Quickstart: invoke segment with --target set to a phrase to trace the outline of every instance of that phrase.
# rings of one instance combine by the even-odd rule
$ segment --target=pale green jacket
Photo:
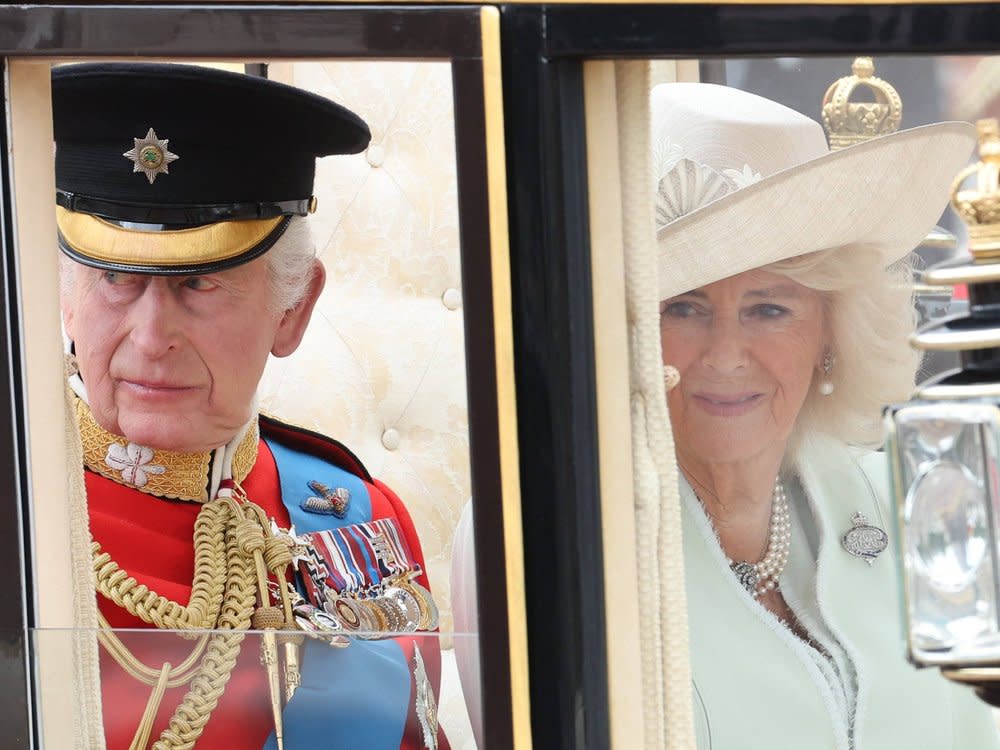
[[[817,614],[840,643],[856,674],[856,702],[837,694],[823,674],[828,662],[818,663],[817,652],[789,631],[744,591],[729,570],[713,530],[687,483],[681,480],[682,510],[696,729],[699,750],[948,750],[986,750],[1000,746],[990,710],[967,688],[950,683],[934,669],[917,670],[905,660],[894,554],[895,536],[888,505],[887,468],[882,454],[855,452],[829,438],[819,438],[803,449],[797,472],[809,501],[811,515],[798,511],[812,533],[812,540],[793,537],[791,555],[781,583],[786,599],[807,629]],[[889,548],[870,565],[846,552],[839,541],[857,510],[890,535]]]

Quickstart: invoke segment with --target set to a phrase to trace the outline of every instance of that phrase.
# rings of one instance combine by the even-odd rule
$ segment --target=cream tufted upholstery
[[[260,390],[262,410],[332,436],[347,444],[374,474],[400,494],[413,517],[421,539],[432,587],[442,612],[443,679],[440,719],[455,750],[473,747],[450,648],[452,624],[449,584],[452,535],[470,491],[454,139],[450,64],[435,62],[313,62],[271,65],[270,76],[334,99],[363,116],[372,130],[372,143],[363,155],[325,158],[317,165],[316,192],[320,205],[311,222],[318,252],[328,271],[328,283],[301,348],[290,358],[270,361]]]

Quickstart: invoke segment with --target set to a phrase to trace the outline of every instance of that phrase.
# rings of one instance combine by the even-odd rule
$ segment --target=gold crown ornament
[[[879,136],[896,132],[900,126],[902,115],[902,102],[895,88],[883,79],[874,76],[874,65],[871,57],[857,57],[852,64],[853,75],[840,78],[829,87],[824,96],[822,106],[822,117],[831,150],[837,150]],[[875,101],[851,101],[851,96],[860,89],[868,89],[874,96]]]
[[[970,252],[976,260],[995,260],[1000,258],[1000,186],[997,181],[1000,176],[1000,127],[996,118],[977,120],[980,161],[962,170],[953,181],[951,193],[952,205],[967,226],[969,239],[968,244]],[[975,174],[975,188],[961,189],[962,185]]]

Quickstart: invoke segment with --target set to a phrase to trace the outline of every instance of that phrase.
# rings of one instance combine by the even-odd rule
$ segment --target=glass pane
[[[452,66],[447,62],[294,62],[247,65],[249,72],[309,93],[263,93],[238,63],[167,69],[58,67],[55,96],[60,241],[64,252],[62,310],[86,474],[86,506],[95,547],[99,615],[124,632],[38,632],[39,659],[66,649],[100,667],[104,730],[111,747],[128,746],[137,731],[209,747],[258,748],[282,724],[284,747],[432,747],[475,748],[482,740],[464,326]],[[327,147],[340,128],[368,129],[361,145]],[[260,238],[238,245],[240,229],[269,221]],[[242,637],[244,628],[295,628],[298,633]],[[146,703],[167,661],[167,693]],[[228,626],[241,634],[171,633]],[[330,100],[355,113],[330,115]],[[308,181],[312,193],[298,194],[295,180]],[[313,265],[311,246],[326,276]]]
[[[302,636],[301,631],[277,632],[214,630],[183,634],[164,630],[103,628],[99,630],[30,630],[31,648],[41,666],[38,690],[69,692],[65,683],[49,678],[44,666],[55,659],[74,663],[71,701],[103,707],[103,720],[81,725],[78,730],[96,743],[101,732],[108,747],[171,747],[183,742],[193,746],[301,750],[323,746],[354,747],[392,747],[404,734],[421,747],[436,747],[436,684],[440,681],[443,696],[462,692],[454,671],[443,668],[441,655],[470,634],[449,635],[449,647],[442,647],[440,634],[413,635],[403,638],[368,640],[354,637],[331,646],[329,639]]]
[[[997,633],[995,562],[995,520],[997,516],[996,488],[989,479],[997,477],[996,432],[996,411],[992,407],[970,404],[906,406],[896,414],[895,451],[902,467],[898,490],[905,496],[903,515],[905,547],[911,639],[918,658],[924,658],[924,652],[944,651],[939,658],[953,662],[962,659],[961,646],[989,647],[987,641]]]

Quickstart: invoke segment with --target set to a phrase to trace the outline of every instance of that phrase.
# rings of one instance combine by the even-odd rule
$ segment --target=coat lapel
[[[777,747],[808,748],[812,750],[847,750],[846,729],[835,726],[832,695],[817,667],[805,651],[807,647],[745,593],[726,565],[714,533],[689,488],[682,482],[682,511],[692,670],[694,678],[696,722],[700,735],[699,748],[731,748],[771,750]]]
[[[855,750],[891,747],[949,747],[951,743],[950,703],[944,691],[948,686],[934,670],[918,672],[905,660],[895,555],[894,529],[889,526],[890,510],[878,497],[888,498],[887,467],[883,458],[876,453],[865,458],[866,467],[871,467],[871,477],[863,471],[856,455],[832,440],[816,439],[801,452],[799,475],[808,496],[819,537],[817,592],[821,614],[853,662],[858,681],[857,705],[855,719]],[[890,534],[889,547],[871,564],[846,552],[841,543],[841,536],[852,527],[852,516],[857,510],[865,514],[870,522]],[[923,707],[918,711],[910,710],[914,705]]]

